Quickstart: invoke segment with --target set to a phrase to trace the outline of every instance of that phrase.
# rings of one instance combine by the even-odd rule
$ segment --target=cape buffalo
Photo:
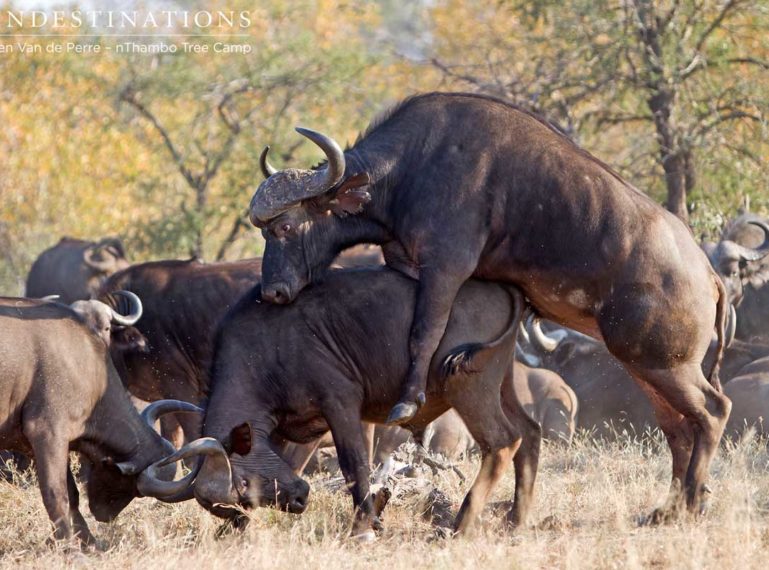
[[[765,434],[769,432],[769,356],[757,360],[744,367],[734,379],[725,385],[724,391],[733,402],[733,410],[728,422],[725,434],[736,438],[748,427],[754,427],[759,434]]]
[[[737,338],[748,340],[754,337],[769,339],[769,274],[769,224],[767,220],[753,214],[744,214],[733,221],[725,228],[720,241],[709,253],[711,262],[726,286],[730,300],[737,308],[737,319],[736,334]]]
[[[612,356],[603,344],[583,335],[565,329],[555,330],[544,336],[536,327],[530,327],[530,344],[525,345],[529,353],[522,352],[523,356],[533,356],[539,366],[552,370],[562,377],[575,392],[579,403],[577,426],[603,438],[610,438],[626,429],[637,434],[656,425],[653,407],[623,365]],[[724,352],[719,374],[721,380],[726,386],[743,367],[759,358],[769,355],[769,346],[758,343],[750,343],[734,340]],[[714,356],[709,355],[705,363],[706,368],[713,364],[706,362]]]
[[[144,495],[173,500],[184,497],[180,492],[189,487],[189,479],[173,482],[174,469],[146,469],[175,450],[170,443],[162,439],[151,427],[158,415],[170,411],[200,411],[184,402],[162,401],[147,409],[142,418],[135,410],[112,365],[107,348],[111,328],[132,325],[140,314],[140,306],[129,296],[137,312],[124,317],[98,301],[81,302],[71,308],[58,303],[18,298],[0,298],[0,401],[3,411],[0,417],[0,447],[21,452],[34,458],[44,506],[55,528],[54,538],[65,539],[76,536],[84,543],[93,543],[93,538],[79,510],[78,490],[68,463],[70,451],[79,451],[87,466],[87,490],[90,510],[99,522],[112,520],[135,497]]]
[[[28,275],[25,296],[30,297],[43,297],[49,295],[59,295],[61,303],[70,304],[77,300],[83,300],[91,298],[96,294],[103,281],[110,275],[129,266],[121,240],[114,238],[105,238],[98,242],[91,242],[65,237],[54,246],[46,250],[35,260]]]
[[[420,280],[410,337],[410,363],[401,397],[388,418],[395,423],[409,419],[423,401],[429,363],[443,335],[454,297],[461,286],[471,276],[520,286],[539,314],[601,340],[652,398],[658,420],[670,443],[673,459],[671,491],[666,505],[654,513],[655,521],[679,511],[684,502],[693,513],[700,510],[710,466],[731,407],[721,390],[715,366],[704,375],[700,367],[715,327],[721,353],[727,302],[725,290],[687,226],[545,121],[498,99],[472,94],[434,93],[408,98],[376,122],[344,153],[331,137],[306,129],[296,129],[323,149],[328,161],[314,170],[289,169],[276,171],[262,154],[262,171],[268,178],[257,188],[250,205],[250,218],[267,240],[263,266],[263,298],[274,303],[288,303],[326,268],[340,248],[363,242],[382,244],[387,264]]]
[[[208,454],[194,487],[197,500],[216,515],[233,518],[239,512],[225,505],[253,506],[276,504],[295,513],[306,509],[309,488],[276,453],[270,437],[274,434],[299,443],[310,441],[331,430],[337,449],[341,468],[351,490],[356,511],[353,535],[367,535],[379,526],[369,492],[369,460],[360,420],[381,423],[398,395],[400,380],[409,363],[407,335],[415,303],[417,283],[396,272],[384,269],[333,271],[324,284],[310,288],[292,307],[282,308],[262,301],[259,288],[245,296],[223,322],[219,331],[203,437],[161,463],[201,453]],[[443,341],[432,364],[428,387],[431,398],[407,426],[418,432],[450,407],[457,409],[483,454],[480,471],[460,510],[455,528],[460,531],[471,525],[513,456],[516,468],[515,504],[508,517],[514,524],[525,520],[529,508],[539,452],[540,429],[521,408],[515,396],[511,375],[515,333],[524,301],[516,289],[471,280],[459,291]]]
[[[570,444],[576,428],[576,420],[578,413],[578,398],[572,389],[559,374],[547,369],[536,367],[531,367],[516,361],[514,365],[514,382],[516,394],[525,412],[541,426],[543,438],[555,442]]]
[[[195,260],[165,260],[135,265],[113,275],[102,286],[98,296],[106,301],[112,292],[119,290],[131,291],[143,299],[145,315],[135,326],[137,333],[143,342],[130,351],[115,349],[111,351],[117,369],[129,393],[143,400],[176,399],[198,404],[205,398],[213,352],[215,331],[220,320],[242,295],[260,280],[261,259],[253,259],[234,262],[206,264]],[[192,414],[185,414],[175,418],[169,415],[162,424],[162,434],[176,443],[182,443],[182,435],[175,432],[180,425],[185,438],[190,441],[200,436],[200,418]]]
[[[570,443],[575,432],[578,401],[574,392],[558,374],[547,369],[531,367],[516,361],[513,373],[515,394],[526,414],[540,425],[543,439],[558,443]],[[428,425],[422,438],[422,443],[427,450],[453,460],[477,450],[477,446],[466,426],[455,410],[451,409]],[[411,439],[411,432],[397,426],[377,425],[369,448],[373,466],[384,464],[398,447]],[[291,449],[296,455],[280,452],[290,465],[297,465],[297,475],[303,472],[310,473],[319,466],[315,463],[306,463],[314,449],[302,452],[302,445],[296,445]],[[319,442],[318,449],[334,446],[333,440],[328,433]]]
[[[216,328],[220,320],[242,295],[259,282],[261,275],[261,258],[208,264],[195,260],[166,260],[137,264],[113,275],[103,284],[97,296],[109,303],[110,293],[119,290],[132,291],[142,299],[146,310],[144,316],[135,327],[134,351],[117,346],[112,352],[113,360],[130,394],[146,401],[171,398],[194,403],[202,402],[207,391]],[[163,422],[163,436],[181,444],[180,426],[187,442],[200,436],[200,418],[189,413],[178,418],[168,415]],[[378,248],[358,248],[339,256],[337,263],[344,266],[376,265],[381,254]]]

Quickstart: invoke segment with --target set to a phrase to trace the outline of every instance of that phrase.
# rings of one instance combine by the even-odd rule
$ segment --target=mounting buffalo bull
[[[59,295],[61,302],[69,304],[75,301],[93,298],[106,277],[129,266],[121,240],[114,238],[105,238],[98,242],[91,242],[65,237],[57,244],[41,253],[32,266],[27,279],[25,296],[40,298],[50,295]]]
[[[54,526],[56,539],[78,538],[84,543],[93,543],[93,538],[79,510],[78,490],[69,465],[69,451],[78,451],[87,466],[87,491],[90,509],[97,520],[106,522],[115,518],[135,496],[156,496],[165,500],[185,499],[184,489],[189,488],[189,479],[173,482],[174,468],[144,470],[175,450],[150,427],[161,413],[199,410],[194,406],[181,402],[168,401],[158,402],[145,410],[142,418],[136,411],[111,363],[108,351],[114,333],[134,324],[141,314],[141,305],[136,296],[118,291],[132,309],[124,316],[99,301],[79,301],[71,307],[46,301],[14,298],[0,298],[0,400],[3,412],[0,416],[0,446],[34,457],[44,506]]]
[[[259,186],[250,204],[250,221],[261,229],[267,244],[263,264],[263,295],[266,301],[283,304],[293,301],[302,289],[319,277],[340,249],[361,242],[381,244],[388,265],[420,280],[409,343],[410,363],[400,400],[389,416],[391,422],[407,421],[423,405],[428,366],[444,334],[453,300],[463,283],[472,276],[519,286],[540,314],[602,341],[653,400],[656,416],[670,443],[673,459],[671,491],[667,503],[655,512],[654,521],[676,513],[685,502],[691,512],[700,512],[710,466],[731,407],[722,392],[715,366],[704,374],[700,367],[715,328],[721,355],[727,301],[724,288],[687,226],[545,121],[500,100],[479,95],[436,93],[409,98],[371,125],[346,152],[329,136],[305,129],[296,129],[323,149],[328,161],[318,168],[275,170],[262,153],[262,171],[269,178]]]
[[[330,430],[337,448],[340,466],[350,488],[356,512],[352,534],[365,535],[380,527],[369,491],[369,460],[360,420],[381,424],[398,396],[401,377],[409,367],[407,334],[414,308],[418,283],[396,272],[386,269],[331,271],[326,282],[308,289],[292,306],[283,308],[262,301],[259,287],[244,297],[220,327],[204,428],[206,437],[191,443],[164,462],[201,454],[208,454],[193,488],[198,502],[218,516],[236,518],[239,511],[228,505],[251,507],[275,504],[294,513],[306,509],[309,487],[277,454],[271,438],[275,435],[299,443],[312,441]],[[460,532],[472,524],[514,455],[516,478],[515,501],[508,518],[513,524],[525,521],[532,497],[540,443],[540,427],[526,415],[515,396],[512,381],[513,343],[524,299],[515,289],[471,280],[460,290],[449,320],[447,331],[432,363],[428,388],[430,399],[406,427],[417,433],[452,406],[462,418],[483,454],[480,471],[458,514],[456,527]]]
[[[720,241],[709,253],[712,264],[725,284],[730,300],[737,308],[736,337],[746,341],[757,336],[769,341],[769,221],[754,214],[744,214],[731,222],[725,229]]]

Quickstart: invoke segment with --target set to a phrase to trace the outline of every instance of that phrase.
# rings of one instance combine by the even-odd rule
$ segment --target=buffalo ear
[[[118,330],[113,330],[111,334],[111,345],[123,352],[128,352],[132,351],[141,352],[148,352],[148,341],[140,331],[134,327],[129,326]]]
[[[127,476],[135,475],[141,470],[137,465],[130,461],[121,462],[117,462],[111,457],[107,457],[102,460],[102,464],[109,467],[113,467],[119,470],[121,474]]]
[[[363,207],[371,201],[371,195],[365,187],[369,186],[371,182],[369,174],[364,172],[355,174],[345,179],[335,192],[333,197],[329,203],[329,208],[333,214],[344,217],[349,214],[359,214],[363,209]]]
[[[236,453],[242,456],[246,455],[250,452],[252,444],[251,427],[247,422],[232,429],[229,436],[229,447],[228,451],[231,453]]]

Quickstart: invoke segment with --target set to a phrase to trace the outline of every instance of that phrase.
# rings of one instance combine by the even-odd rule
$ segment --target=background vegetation
[[[0,55],[0,293],[19,294],[28,268],[38,253],[66,234],[89,239],[113,234],[123,237],[133,261],[197,255],[207,260],[240,258],[260,253],[261,241],[242,214],[259,180],[258,153],[269,142],[277,165],[308,165],[319,159],[315,148],[293,132],[293,125],[304,124],[351,142],[377,113],[409,94],[436,89],[477,91],[503,96],[547,116],[581,144],[676,213],[689,220],[697,236],[711,235],[748,200],[754,211],[769,209],[767,158],[769,94],[769,6],[759,0],[574,0],[567,5],[549,0],[424,0],[420,2],[320,0],[211,1],[184,4],[209,9],[250,10],[254,24],[248,31],[252,54],[96,55],[68,54]],[[2,37],[2,43],[15,43],[22,38]]]

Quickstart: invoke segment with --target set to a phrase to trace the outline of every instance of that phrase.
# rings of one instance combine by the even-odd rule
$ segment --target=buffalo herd
[[[353,502],[352,535],[369,540],[382,528],[381,505],[371,487],[372,467],[386,463],[389,453],[408,438],[452,461],[462,454],[479,453],[480,469],[455,517],[454,532],[471,529],[497,483],[513,463],[516,485],[507,517],[509,526],[528,525],[542,438],[567,446],[578,428],[600,439],[660,427],[670,447],[673,465],[669,496],[645,520],[654,524],[702,511],[710,465],[723,435],[737,437],[750,426],[762,433],[769,395],[769,222],[755,214],[744,213],[725,227],[718,243],[697,243],[688,227],[544,120],[500,100],[472,94],[435,93],[408,98],[378,119],[345,151],[327,134],[296,128],[323,151],[327,160],[312,169],[274,168],[263,151],[259,164],[265,177],[250,201],[249,217],[265,239],[264,257],[224,263],[169,259],[131,265],[119,240],[84,241],[68,238],[42,253],[30,269],[25,298],[0,297],[0,447],[22,467],[22,456],[33,459],[43,500],[57,539],[77,538],[85,545],[95,542],[79,509],[78,486],[70,465],[70,451],[78,452],[90,510],[98,521],[110,521],[136,496],[174,502],[195,498],[202,507],[241,528],[245,510],[265,505],[300,514],[307,508],[311,487],[302,477],[321,445],[333,445]],[[136,400],[151,402],[139,413]]]

